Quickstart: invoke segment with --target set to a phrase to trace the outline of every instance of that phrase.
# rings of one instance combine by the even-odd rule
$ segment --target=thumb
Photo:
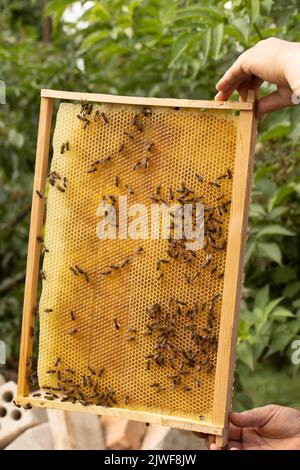
[[[278,90],[265,96],[258,100],[257,105],[256,113],[259,120],[265,114],[272,111],[293,105],[292,98],[292,91],[288,88],[279,88]]]
[[[277,409],[277,407],[273,405],[267,405],[269,406],[260,407],[249,410],[239,413],[230,413],[230,419],[231,423],[241,428],[246,427],[262,427],[267,424],[269,420],[273,417]]]

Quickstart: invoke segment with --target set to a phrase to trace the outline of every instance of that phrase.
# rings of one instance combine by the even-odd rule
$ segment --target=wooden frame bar
[[[138,410],[129,410],[127,409],[114,407],[112,408],[93,405],[91,406],[83,406],[79,404],[73,404],[67,402],[63,403],[56,401],[49,401],[38,398],[26,397],[22,398],[18,397],[18,404],[24,405],[28,405],[45,408],[52,408],[73,411],[78,411],[86,413],[118,417],[155,424],[170,426],[186,430],[201,432],[218,436],[221,436],[223,431],[223,426],[217,426],[209,422],[203,421],[200,425],[198,420],[189,419],[177,417],[172,417],[158,413],[146,412]]]
[[[221,446],[226,445],[228,430],[228,415],[231,401],[234,369],[234,352],[242,284],[244,253],[250,196],[256,132],[255,103],[254,91],[249,92],[247,102],[225,102],[154,98],[128,97],[98,94],[48,90],[42,90],[36,157],[26,275],[19,365],[18,388],[16,402],[21,405],[30,405],[105,415],[125,417],[134,420],[159,424],[215,435],[217,444]],[[213,413],[211,422],[202,421],[134,410],[96,406],[85,407],[79,404],[64,403],[29,397],[28,372],[33,345],[31,330],[34,324],[34,311],[38,281],[40,242],[37,238],[40,233],[43,221],[44,201],[37,193],[38,190],[44,196],[49,150],[52,115],[53,99],[74,100],[85,100],[94,102],[127,104],[134,105],[219,109],[239,111],[238,144],[234,170],[238,177],[234,178],[226,260],[217,361],[213,402]]]
[[[41,97],[69,100],[77,100],[75,101],[86,100],[92,102],[109,103],[133,105],[154,106],[196,108],[221,109],[238,111],[243,110],[253,110],[253,103],[251,102],[222,101],[200,100],[175,99],[169,98],[154,98],[136,97],[89,93],[84,93],[63,91],[49,90],[45,89],[41,90]]]
[[[254,114],[241,110],[239,119],[238,142],[234,172],[238,175],[233,184],[231,209],[224,281],[219,339],[215,385],[215,390],[212,420],[214,424],[219,425],[227,422],[232,394],[234,367],[234,350],[236,342],[239,311],[242,287],[244,254],[246,243],[247,222],[250,198],[256,134],[256,119]],[[221,447],[227,443],[228,426],[225,426],[223,436],[215,440]],[[254,91],[248,93],[248,100],[255,102]]]
[[[30,331],[34,324],[34,310],[35,306],[38,282],[40,243],[37,238],[40,233],[42,227],[44,210],[44,196],[45,184],[47,172],[53,104],[53,99],[43,97],[41,98],[36,155],[35,171],[32,200],[30,228],[29,236],[27,262],[23,309],[22,330],[19,361],[18,384],[17,395],[22,397],[28,395],[29,388],[27,377],[28,362],[32,356],[33,339]],[[43,197],[41,199],[35,191],[39,191]]]

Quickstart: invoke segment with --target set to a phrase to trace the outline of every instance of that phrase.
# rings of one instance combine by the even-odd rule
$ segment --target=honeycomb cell
[[[47,201],[47,210],[43,270],[45,274],[39,306],[40,324],[38,376],[40,386],[52,401],[54,394],[64,401],[80,402],[84,405],[94,404],[157,412],[173,416],[195,418],[202,414],[207,421],[211,420],[226,251],[231,196],[237,140],[237,118],[224,111],[151,107],[151,109],[125,105],[78,105],[62,103],[57,114]],[[118,210],[119,196],[126,196],[128,205],[139,203],[146,205],[149,215],[151,206],[204,202],[205,246],[194,251],[186,249],[186,240],[162,239],[98,239],[96,229],[101,217],[97,216],[97,209],[104,199]],[[151,233],[151,224],[148,216],[146,225]],[[119,231],[118,216],[114,228]]]

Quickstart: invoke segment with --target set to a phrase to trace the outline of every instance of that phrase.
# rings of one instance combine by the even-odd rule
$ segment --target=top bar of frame
[[[253,102],[225,101],[201,100],[174,99],[172,98],[153,98],[123,96],[104,94],[87,93],[41,89],[41,97],[58,99],[73,100],[78,100],[76,101],[84,100],[92,102],[110,103],[134,105],[153,106],[177,107],[188,108],[205,108],[244,111],[252,111],[254,107]]]

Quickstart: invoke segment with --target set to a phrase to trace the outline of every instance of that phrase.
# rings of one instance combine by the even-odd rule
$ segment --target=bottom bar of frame
[[[79,404],[74,404],[66,402],[62,403],[58,401],[48,401],[40,398],[24,397],[16,397],[16,405],[26,406],[28,404],[34,407],[40,407],[70,411],[78,411],[92,414],[105,415],[129,419],[137,421],[148,422],[152,424],[156,424],[174,427],[176,428],[210,434],[221,437],[223,434],[224,428],[205,421],[199,422],[195,420],[188,420],[184,418],[176,417],[172,417],[156,413],[145,412],[137,410],[131,410],[120,408],[110,408],[93,405],[87,406],[83,406]]]

